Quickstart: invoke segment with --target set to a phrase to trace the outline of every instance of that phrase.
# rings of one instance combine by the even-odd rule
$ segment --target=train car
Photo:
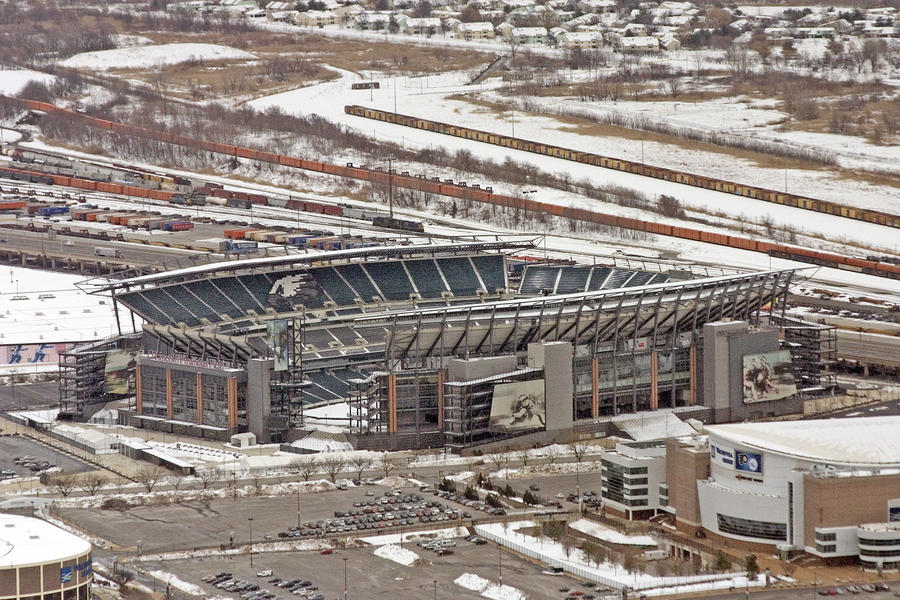
[[[424,226],[422,222],[416,221],[399,219],[382,216],[377,216],[372,219],[373,226],[414,232],[424,232]]]

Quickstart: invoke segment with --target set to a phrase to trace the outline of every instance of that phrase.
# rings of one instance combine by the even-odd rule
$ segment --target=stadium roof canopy
[[[618,339],[644,339],[643,343],[673,347],[679,343],[678,334],[694,332],[705,323],[725,318],[752,320],[764,305],[773,303],[787,291],[798,270],[791,269],[655,284],[636,287],[424,309],[373,316],[361,316],[356,320],[355,327],[382,326],[389,332],[386,357],[396,359],[442,354],[506,352],[524,350],[528,343],[539,341],[569,341],[576,345],[591,344],[595,346]]]
[[[713,425],[706,428],[711,437],[722,440],[744,450],[755,450],[774,453],[798,459],[842,467],[887,468],[900,467],[900,416],[887,416],[776,422],[766,422]]]
[[[535,248],[537,238],[517,236],[491,236],[495,239],[431,244],[382,246],[330,251],[316,251],[276,256],[217,262],[117,280],[101,278],[88,280],[79,284],[85,291],[93,293],[113,291],[126,291],[131,289],[173,283],[178,283],[242,271],[263,271],[277,268],[333,262],[396,257],[423,254],[454,253],[513,250]]]

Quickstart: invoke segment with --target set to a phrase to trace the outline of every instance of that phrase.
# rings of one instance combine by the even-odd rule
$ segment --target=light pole
[[[248,517],[250,539],[249,543],[250,565],[252,568],[253,564],[253,548],[252,527],[253,517]]]
[[[498,568],[499,582],[500,588],[502,591],[502,545],[498,541],[497,547],[498,545]]]
[[[298,485],[297,492],[297,524],[298,530],[301,526],[301,522],[300,501],[300,489]]]
[[[437,582],[436,580],[437,579],[433,580],[433,600],[437,600]]]
[[[347,571],[347,567],[348,557],[344,555],[343,559],[344,569],[344,594],[343,596],[344,600],[348,600],[348,590]]]

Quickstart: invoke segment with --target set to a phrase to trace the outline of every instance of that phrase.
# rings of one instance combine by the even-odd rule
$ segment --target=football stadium
[[[122,423],[225,441],[234,433],[252,432],[260,442],[290,442],[306,435],[317,422],[341,427],[354,447],[385,450],[442,447],[457,450],[511,440],[534,445],[606,433],[617,415],[659,410],[716,421],[770,415],[796,408],[789,397],[745,399],[740,392],[740,358],[749,353],[779,352],[787,339],[796,358],[821,345],[817,328],[785,323],[779,313],[789,286],[805,278],[804,271],[786,270],[747,273],[626,257],[595,258],[592,264],[542,258],[536,239],[493,237],[489,239],[360,248],[220,262],[143,275],[86,281],[82,287],[106,295],[144,321],[141,332],[74,349],[62,366],[62,418],[82,419],[101,385],[114,385],[135,398],[130,410],[119,412]],[[800,389],[820,384],[823,356],[795,361],[791,375]],[[721,326],[704,353],[704,328]],[[723,376],[716,361],[728,360]]]

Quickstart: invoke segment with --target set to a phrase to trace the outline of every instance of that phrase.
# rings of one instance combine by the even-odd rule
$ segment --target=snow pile
[[[166,583],[179,590],[191,595],[198,596],[205,594],[203,590],[200,586],[182,580],[170,573],[159,570],[154,571],[149,571],[148,574]]]
[[[446,539],[450,539],[469,535],[465,528],[446,528],[444,529],[417,531],[408,533],[404,532],[402,542],[425,540]],[[397,534],[391,534],[359,538],[359,541],[375,546],[393,544],[397,544],[401,542],[399,533]]]
[[[202,490],[165,490],[150,492],[125,493],[94,496],[59,498],[54,500],[54,505],[58,508],[101,508],[107,502],[114,501],[125,506],[158,505],[221,498],[257,496],[275,496],[332,491],[337,489],[337,485],[325,480],[312,480],[259,485],[251,485],[231,488],[227,487]],[[222,481],[228,482],[227,478]]]
[[[379,546],[374,552],[375,555],[409,567],[421,557],[414,552],[393,544],[386,544],[388,545]]]
[[[471,471],[463,471],[463,472],[445,475],[444,478],[454,482],[459,482],[468,483],[472,481],[475,477],[475,473]]]
[[[406,478],[392,475],[378,480],[375,482],[379,485],[394,488],[404,488],[413,487],[414,485],[411,481]]]
[[[139,562],[151,562],[183,560],[215,556],[224,556],[245,555],[249,553],[249,545],[241,545],[230,549],[222,550],[217,547],[201,548],[197,549],[153,554],[144,554],[139,558]],[[254,543],[253,548],[254,554],[269,553],[321,551],[333,547],[330,543],[324,540],[308,540],[268,542],[262,543]]]
[[[580,519],[569,524],[570,528],[600,540],[615,544],[625,545],[646,546],[657,546],[655,540],[651,537],[646,535],[636,536],[628,536],[589,520],[584,519]]]
[[[31,70],[24,69],[22,70],[0,70],[0,93],[11,96],[16,96],[29,82],[34,81],[48,85],[52,84],[56,78],[49,74]]]
[[[212,61],[238,59],[256,59],[255,55],[238,49],[220,45],[197,43],[174,43],[149,46],[136,46],[77,54],[61,62],[60,65],[65,67],[98,70],[115,69],[119,68],[126,69],[152,68],[161,65],[178,64],[195,60]]]
[[[464,573],[453,582],[466,589],[477,592],[484,597],[494,600],[524,600],[528,597],[516,588],[506,585],[500,585],[492,583],[488,580],[474,574],[468,573]]]

